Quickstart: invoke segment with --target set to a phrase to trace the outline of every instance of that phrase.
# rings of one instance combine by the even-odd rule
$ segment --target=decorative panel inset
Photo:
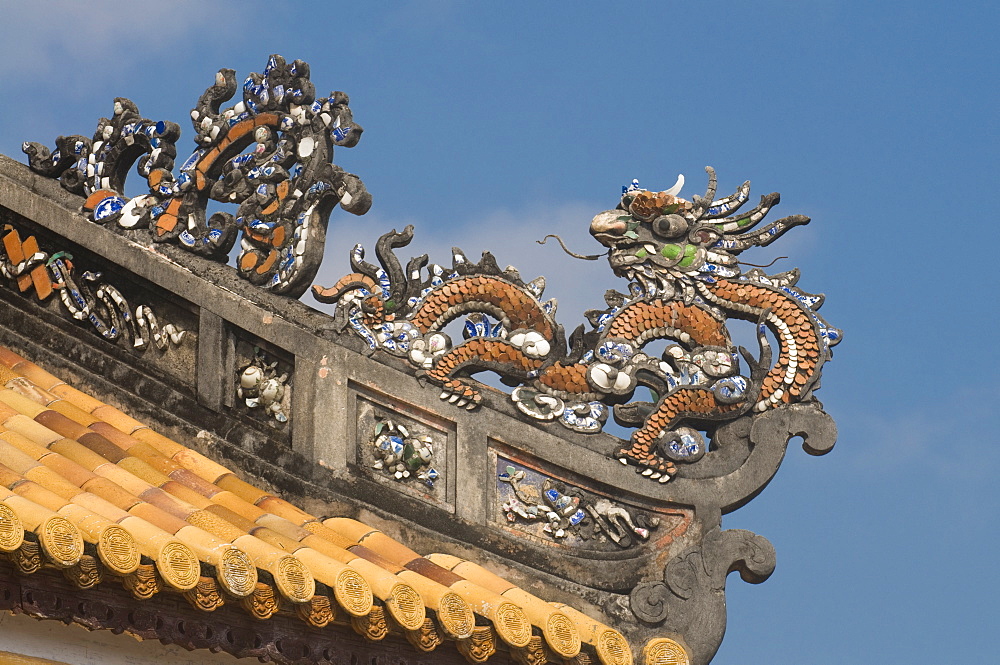
[[[244,412],[258,423],[267,427],[268,431],[290,440],[292,422],[291,415],[294,369],[294,358],[288,353],[274,347],[238,329],[234,334],[232,346],[235,358],[232,393],[234,409]]]
[[[633,507],[606,496],[580,488],[525,464],[496,454],[496,515],[498,520],[505,520],[509,527],[537,539],[592,550],[619,551],[639,547],[650,542],[666,543],[686,530],[689,517],[683,510],[655,512]]]
[[[451,470],[454,466],[452,457],[455,446],[454,426],[450,423],[442,422],[417,408],[372,394],[356,396],[356,454],[357,472],[388,486],[396,491],[449,510],[453,509],[450,494],[454,485]]]

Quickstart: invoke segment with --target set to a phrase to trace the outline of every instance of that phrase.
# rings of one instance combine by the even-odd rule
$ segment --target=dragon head
[[[716,177],[713,168],[705,167],[710,177],[705,197],[694,196],[692,202],[676,196],[685,182],[682,175],[669,190],[653,192],[640,188],[637,181],[623,188],[622,198],[616,209],[598,213],[591,222],[590,232],[598,242],[609,248],[609,262],[616,275],[641,283],[647,293],[671,291],[678,282],[684,283],[693,278],[732,277],[740,274],[736,255],[749,247],[767,245],[793,226],[807,223],[809,218],[799,215],[783,218],[757,230],[752,230],[781,198],[775,193],[762,196],[760,205],[745,213],[735,214],[748,199],[750,182],[746,182],[732,195],[715,201]]]

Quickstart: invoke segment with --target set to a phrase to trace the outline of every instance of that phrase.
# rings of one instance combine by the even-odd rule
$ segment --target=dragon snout
[[[600,213],[593,218],[590,227],[590,234],[602,244],[609,247],[613,246],[615,242],[625,234],[627,229],[626,222],[622,217],[626,216],[620,211],[611,210]]]

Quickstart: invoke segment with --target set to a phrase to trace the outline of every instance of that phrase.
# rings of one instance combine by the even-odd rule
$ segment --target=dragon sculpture
[[[363,129],[353,121],[348,95],[338,91],[317,99],[308,64],[298,59],[289,64],[279,55],[271,55],[263,74],[251,73],[242,84],[242,101],[227,109],[220,108],[239,90],[233,69],[222,69],[191,112],[197,148],[183,163],[176,178],[172,171],[181,129],[175,122],[145,120],[134,103],[125,98],[115,98],[113,118],[102,118],[92,139],[77,135],[57,137],[55,151],[32,141],[22,145],[31,169],[47,177],[59,178],[63,188],[86,197],[82,210],[94,222],[122,230],[149,229],[155,242],[172,242],[199,255],[224,262],[242,231],[237,267],[240,276],[275,293],[296,297],[306,292],[322,260],[328,216],[335,205],[360,216],[369,210],[372,198],[358,177],[331,163],[334,147],[353,147],[359,140]],[[134,163],[149,192],[132,198],[124,195],[126,176]],[[208,201],[239,205],[235,215],[222,210],[209,214]]]
[[[684,178],[669,190],[657,192],[640,189],[636,181],[624,189],[618,207],[594,216],[589,231],[606,248],[613,273],[629,280],[629,293],[607,292],[605,309],[586,312],[592,328],[579,327],[568,339],[554,317],[555,301],[540,302],[545,280],[523,281],[513,267],[502,270],[488,252],[474,265],[456,247],[451,270],[429,263],[426,255],[411,260],[403,270],[393,251],[412,240],[412,227],[382,235],[375,248],[381,267],[365,262],[363,248],[355,247],[350,260],[354,271],[329,288],[314,286],[314,296],[323,303],[337,303],[335,318],[340,329],[350,327],[372,347],[408,359],[428,381],[441,388],[441,398],[473,410],[483,401],[482,390],[470,375],[487,370],[498,373],[521,411],[537,419],[553,420],[580,432],[600,432],[612,406],[617,423],[636,428],[615,457],[662,483],[677,474],[679,462],[694,463],[707,452],[703,430],[711,434],[713,423],[809,399],[818,384],[821,367],[842,335],[816,314],[824,298],[797,289],[797,270],[769,276],[757,267],[744,272],[736,257],[747,248],[767,245],[809,218],[797,214],[759,226],[780,196],[767,194],[753,210],[739,212],[749,197],[749,181],[731,195],[715,200],[717,179],[710,166],[707,193],[690,201],[677,197]],[[756,322],[760,357],[734,345],[726,322],[731,317]],[[443,330],[449,323],[467,315],[463,341],[454,341]],[[653,340],[665,340],[666,347],[659,358],[643,352]],[[779,346],[776,360],[764,329],[770,329]],[[634,399],[639,387],[648,388],[652,401]],[[741,374],[740,355],[749,369]]]

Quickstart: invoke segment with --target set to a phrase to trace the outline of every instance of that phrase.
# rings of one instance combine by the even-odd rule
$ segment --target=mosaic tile
[[[58,179],[65,188],[86,197],[83,209],[93,222],[122,230],[149,229],[155,242],[173,242],[201,256],[225,262],[240,233],[239,274],[250,282],[274,292],[297,297],[307,289],[322,260],[325,231],[330,208],[338,204],[353,215],[366,213],[372,198],[359,178],[332,163],[334,147],[355,147],[363,130],[353,119],[348,96],[340,91],[317,99],[306,62],[288,62],[274,54],[262,74],[251,73],[240,88],[232,69],[220,70],[213,85],[202,94],[191,114],[196,147],[175,176],[173,171],[181,129],[176,123],[143,118],[134,102],[121,97],[114,100],[112,117],[101,120],[91,140],[82,136],[58,137],[54,151],[31,141],[22,146],[35,172]],[[125,195],[125,178],[133,164],[148,186],[149,193],[130,198]],[[209,215],[206,207],[209,199],[238,206],[235,213],[220,211]],[[228,109],[220,107],[242,90],[242,100]]]
[[[591,329],[582,326],[568,339],[555,318],[556,301],[542,301],[544,278],[524,282],[514,267],[501,269],[488,251],[477,264],[455,247],[450,268],[413,258],[405,270],[393,251],[412,241],[413,227],[384,234],[377,243],[378,266],[366,262],[360,245],[350,253],[353,271],[328,288],[315,285],[313,294],[320,302],[335,303],[335,328],[355,332],[372,348],[408,359],[450,404],[472,410],[483,404],[481,385],[468,376],[484,370],[500,374],[521,414],[543,423],[556,422],[579,433],[599,433],[612,413],[617,423],[634,429],[629,443],[608,453],[662,484],[712,452],[710,423],[730,420],[811,399],[822,367],[843,335],[816,313],[824,299],[797,288],[798,271],[770,275],[737,259],[744,249],[767,246],[809,218],[797,214],[759,226],[780,197],[769,193],[752,210],[740,212],[750,195],[747,181],[733,195],[716,199],[716,174],[710,167],[706,195],[681,199],[682,175],[671,189],[655,192],[641,188],[636,180],[624,187],[617,208],[597,214],[590,223],[590,234],[605,247],[612,272],[628,281],[628,291],[605,293],[606,308],[587,311]],[[732,318],[757,323],[759,352],[757,357],[734,346],[727,323]],[[443,329],[464,318],[461,340],[452,340]],[[646,347],[654,341],[667,344],[658,356]],[[773,350],[765,332],[773,333],[779,345]],[[528,510],[514,502],[510,515]]]
[[[161,321],[148,304],[130,302],[119,289],[104,279],[99,272],[88,271],[78,272],[72,255],[64,251],[50,253],[41,251],[34,236],[29,236],[22,241],[19,232],[8,224],[3,231],[3,242],[0,251],[0,273],[23,291],[33,288],[38,299],[44,301],[54,293],[58,294],[63,312],[71,318],[86,324],[107,341],[128,346],[138,352],[153,348],[163,351],[172,346],[182,345],[188,333],[171,322]]]
[[[535,536],[578,547],[593,549],[621,550],[641,546],[655,534],[664,535],[658,531],[664,519],[668,522],[664,534],[680,524],[681,517],[669,516],[659,517],[564,483],[524,465],[512,462],[499,455],[497,459],[498,502],[500,511],[507,522]]]

